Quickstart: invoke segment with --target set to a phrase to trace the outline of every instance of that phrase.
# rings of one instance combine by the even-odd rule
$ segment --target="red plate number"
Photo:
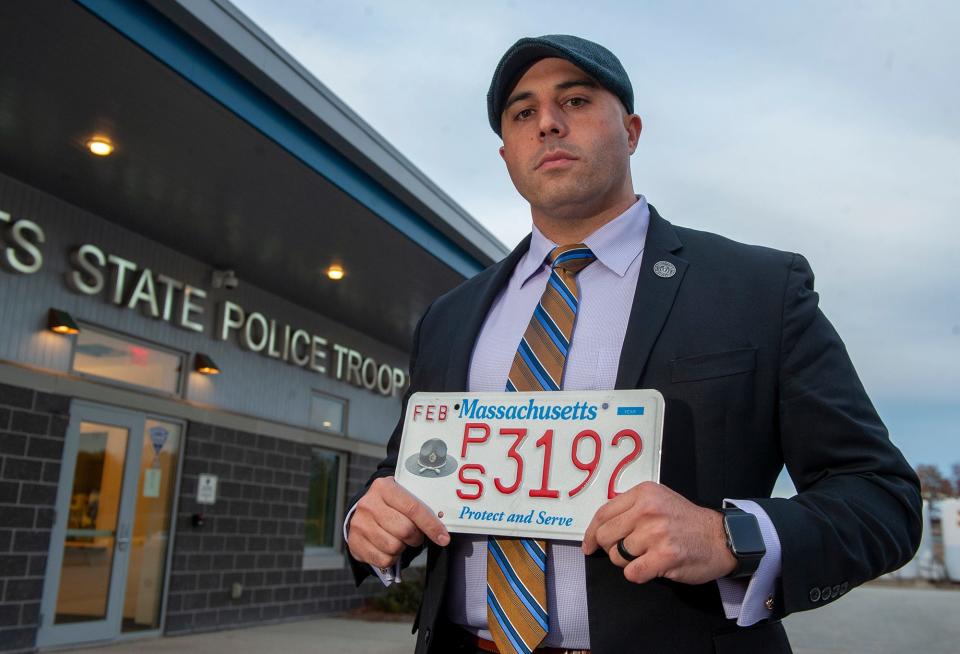
[[[580,483],[566,492],[569,497],[574,497],[589,485],[599,466],[604,445],[602,437],[595,430],[585,429],[578,433],[571,443],[570,456],[573,466],[587,474]],[[524,459],[518,450],[527,435],[527,429],[503,427],[498,430],[498,435],[514,438],[506,456],[515,462],[516,474],[513,479],[494,478],[494,486],[499,493],[506,495],[514,494],[522,484],[524,472]],[[623,429],[613,436],[609,445],[619,450],[623,441],[632,441],[633,446],[619,461],[608,481],[607,490],[608,500],[619,494],[616,485],[624,469],[641,455],[643,445],[641,437],[634,429]],[[528,490],[529,497],[550,498],[559,498],[561,491],[550,487],[551,458],[553,454],[554,429],[547,429],[535,443],[537,450],[542,450],[543,470],[539,487]],[[457,496],[462,499],[471,500],[479,499],[483,494],[485,486],[482,478],[487,472],[482,464],[466,463],[459,468],[459,481],[468,488],[457,488]],[[487,423],[467,423],[464,427],[461,456],[466,461],[468,446],[486,443],[492,433]]]

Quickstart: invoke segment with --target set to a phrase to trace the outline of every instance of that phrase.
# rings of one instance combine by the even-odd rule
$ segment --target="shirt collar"
[[[584,244],[590,248],[599,262],[622,278],[632,262],[643,252],[650,216],[649,208],[645,196],[639,195],[636,202],[620,215],[591,234],[584,240]],[[548,254],[559,244],[554,243],[533,224],[530,247],[517,266],[513,278],[519,288],[544,266]]]

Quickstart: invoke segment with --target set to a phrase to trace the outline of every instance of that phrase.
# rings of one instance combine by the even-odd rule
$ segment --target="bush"
[[[373,609],[387,613],[406,614],[415,614],[419,606],[424,588],[424,570],[420,568],[408,568],[402,574],[402,583],[390,585],[384,594],[370,599],[367,604]]]

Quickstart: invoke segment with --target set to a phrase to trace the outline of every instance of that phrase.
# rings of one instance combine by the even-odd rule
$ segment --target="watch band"
[[[766,549],[756,516],[738,508],[732,507],[722,509],[724,529],[728,548],[734,556],[737,562],[735,568],[728,574],[726,578],[741,578],[750,576],[755,573],[765,553]]]

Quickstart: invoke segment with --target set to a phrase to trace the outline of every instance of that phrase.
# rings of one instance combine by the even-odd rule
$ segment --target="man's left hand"
[[[624,575],[630,582],[643,583],[661,577],[688,584],[702,584],[727,575],[735,568],[736,559],[727,547],[721,513],[698,506],[665,486],[652,482],[644,482],[615,497],[599,509],[585,532],[582,548],[587,556],[600,548],[608,552],[611,562],[624,569]],[[618,552],[617,543],[621,538],[626,551],[637,558],[627,562]]]

